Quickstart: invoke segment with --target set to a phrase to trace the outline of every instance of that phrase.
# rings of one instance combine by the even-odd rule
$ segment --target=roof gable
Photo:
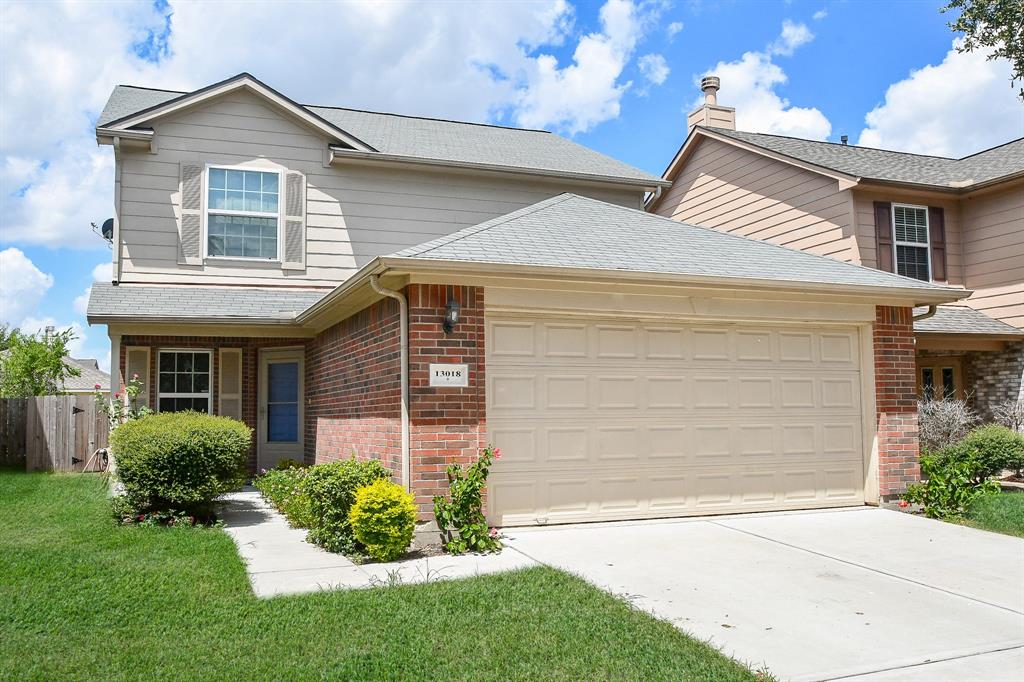
[[[373,147],[312,111],[288,98],[247,73],[242,73],[233,77],[192,92],[176,93],[165,91],[146,92],[132,87],[130,96],[115,104],[116,97],[112,96],[98,122],[96,127],[114,130],[126,130],[143,125],[157,119],[239,90],[245,90],[263,99],[314,129],[331,138],[339,141],[351,148],[363,151],[376,151]],[[106,121],[107,111],[120,113],[128,109],[133,104],[144,104],[143,108]]]

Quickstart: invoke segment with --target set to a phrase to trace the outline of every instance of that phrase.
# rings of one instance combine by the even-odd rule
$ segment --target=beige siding
[[[848,261],[857,261],[858,254],[853,236],[850,194],[840,189],[836,180],[711,139],[701,141],[655,209],[658,214],[678,220],[730,232]]]
[[[237,92],[156,123],[158,153],[124,152],[121,159],[123,175],[120,218],[122,282],[184,282],[334,286],[371,259],[470,226],[566,191],[639,208],[643,197],[639,191],[592,188],[539,178],[512,179],[485,174],[323,165],[328,141],[275,110],[255,96]],[[305,270],[282,270],[280,264],[209,260],[196,267],[177,263],[178,172],[180,162],[275,166],[303,172],[307,179],[307,261]]]
[[[874,206],[877,201],[939,207],[943,208],[945,228],[947,263],[947,280],[950,285],[963,286],[964,282],[963,254],[963,242],[961,226],[960,204],[957,198],[943,199],[930,195],[895,190],[879,191],[868,191],[853,189],[856,220],[856,228],[862,264],[869,267],[877,267]]]
[[[1019,184],[1005,190],[963,199],[961,210],[964,227],[964,266],[966,277],[966,286],[975,292],[967,302],[972,307],[1024,330],[1024,187]]]

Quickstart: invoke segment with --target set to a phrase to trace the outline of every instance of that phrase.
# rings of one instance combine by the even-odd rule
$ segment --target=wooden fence
[[[90,395],[58,395],[17,399],[0,399],[0,462],[7,464],[22,464],[30,471],[97,471],[101,469],[99,458],[92,458],[95,451],[108,445],[109,425],[106,415],[97,408],[94,397]]]

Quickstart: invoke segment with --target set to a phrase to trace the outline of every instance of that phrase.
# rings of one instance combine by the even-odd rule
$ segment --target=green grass
[[[965,524],[974,527],[999,533],[1024,537],[1024,493],[1016,492],[1005,492],[995,495],[990,495],[979,498],[971,507],[966,515]]]
[[[244,568],[228,535],[217,529],[119,527],[112,522],[101,482],[96,476],[0,473],[0,679],[291,680],[316,678],[367,679],[755,680],[755,674],[704,644],[563,572],[542,568],[458,581],[257,600],[251,593]]]

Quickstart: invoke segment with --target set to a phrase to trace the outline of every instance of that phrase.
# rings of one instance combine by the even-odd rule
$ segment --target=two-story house
[[[917,473],[911,310],[962,299],[964,291],[659,217],[643,211],[644,200],[672,184],[548,132],[299,104],[245,73],[192,92],[173,92],[117,86],[95,127],[99,144],[112,146],[115,159],[114,282],[93,286],[87,319],[109,327],[115,384],[138,376],[144,401],[158,411],[196,409],[242,419],[254,429],[252,467],[269,467],[285,456],[319,462],[351,456],[381,458],[429,513],[431,496],[446,489],[445,466],[471,459],[488,442],[504,450],[489,480],[488,514],[498,525],[857,505],[898,494]]]
[[[926,281],[966,288],[972,294],[958,304],[917,311],[914,324],[918,391],[920,396],[953,396],[971,401],[984,418],[991,417],[993,406],[1024,397],[1024,138],[959,159],[926,156],[854,146],[735,130],[735,110],[717,104],[718,79],[710,76],[702,81],[706,102],[689,115],[689,134],[663,175],[673,186],[649,201],[648,209],[655,214]],[[1017,125],[1024,134],[1024,114]]]

